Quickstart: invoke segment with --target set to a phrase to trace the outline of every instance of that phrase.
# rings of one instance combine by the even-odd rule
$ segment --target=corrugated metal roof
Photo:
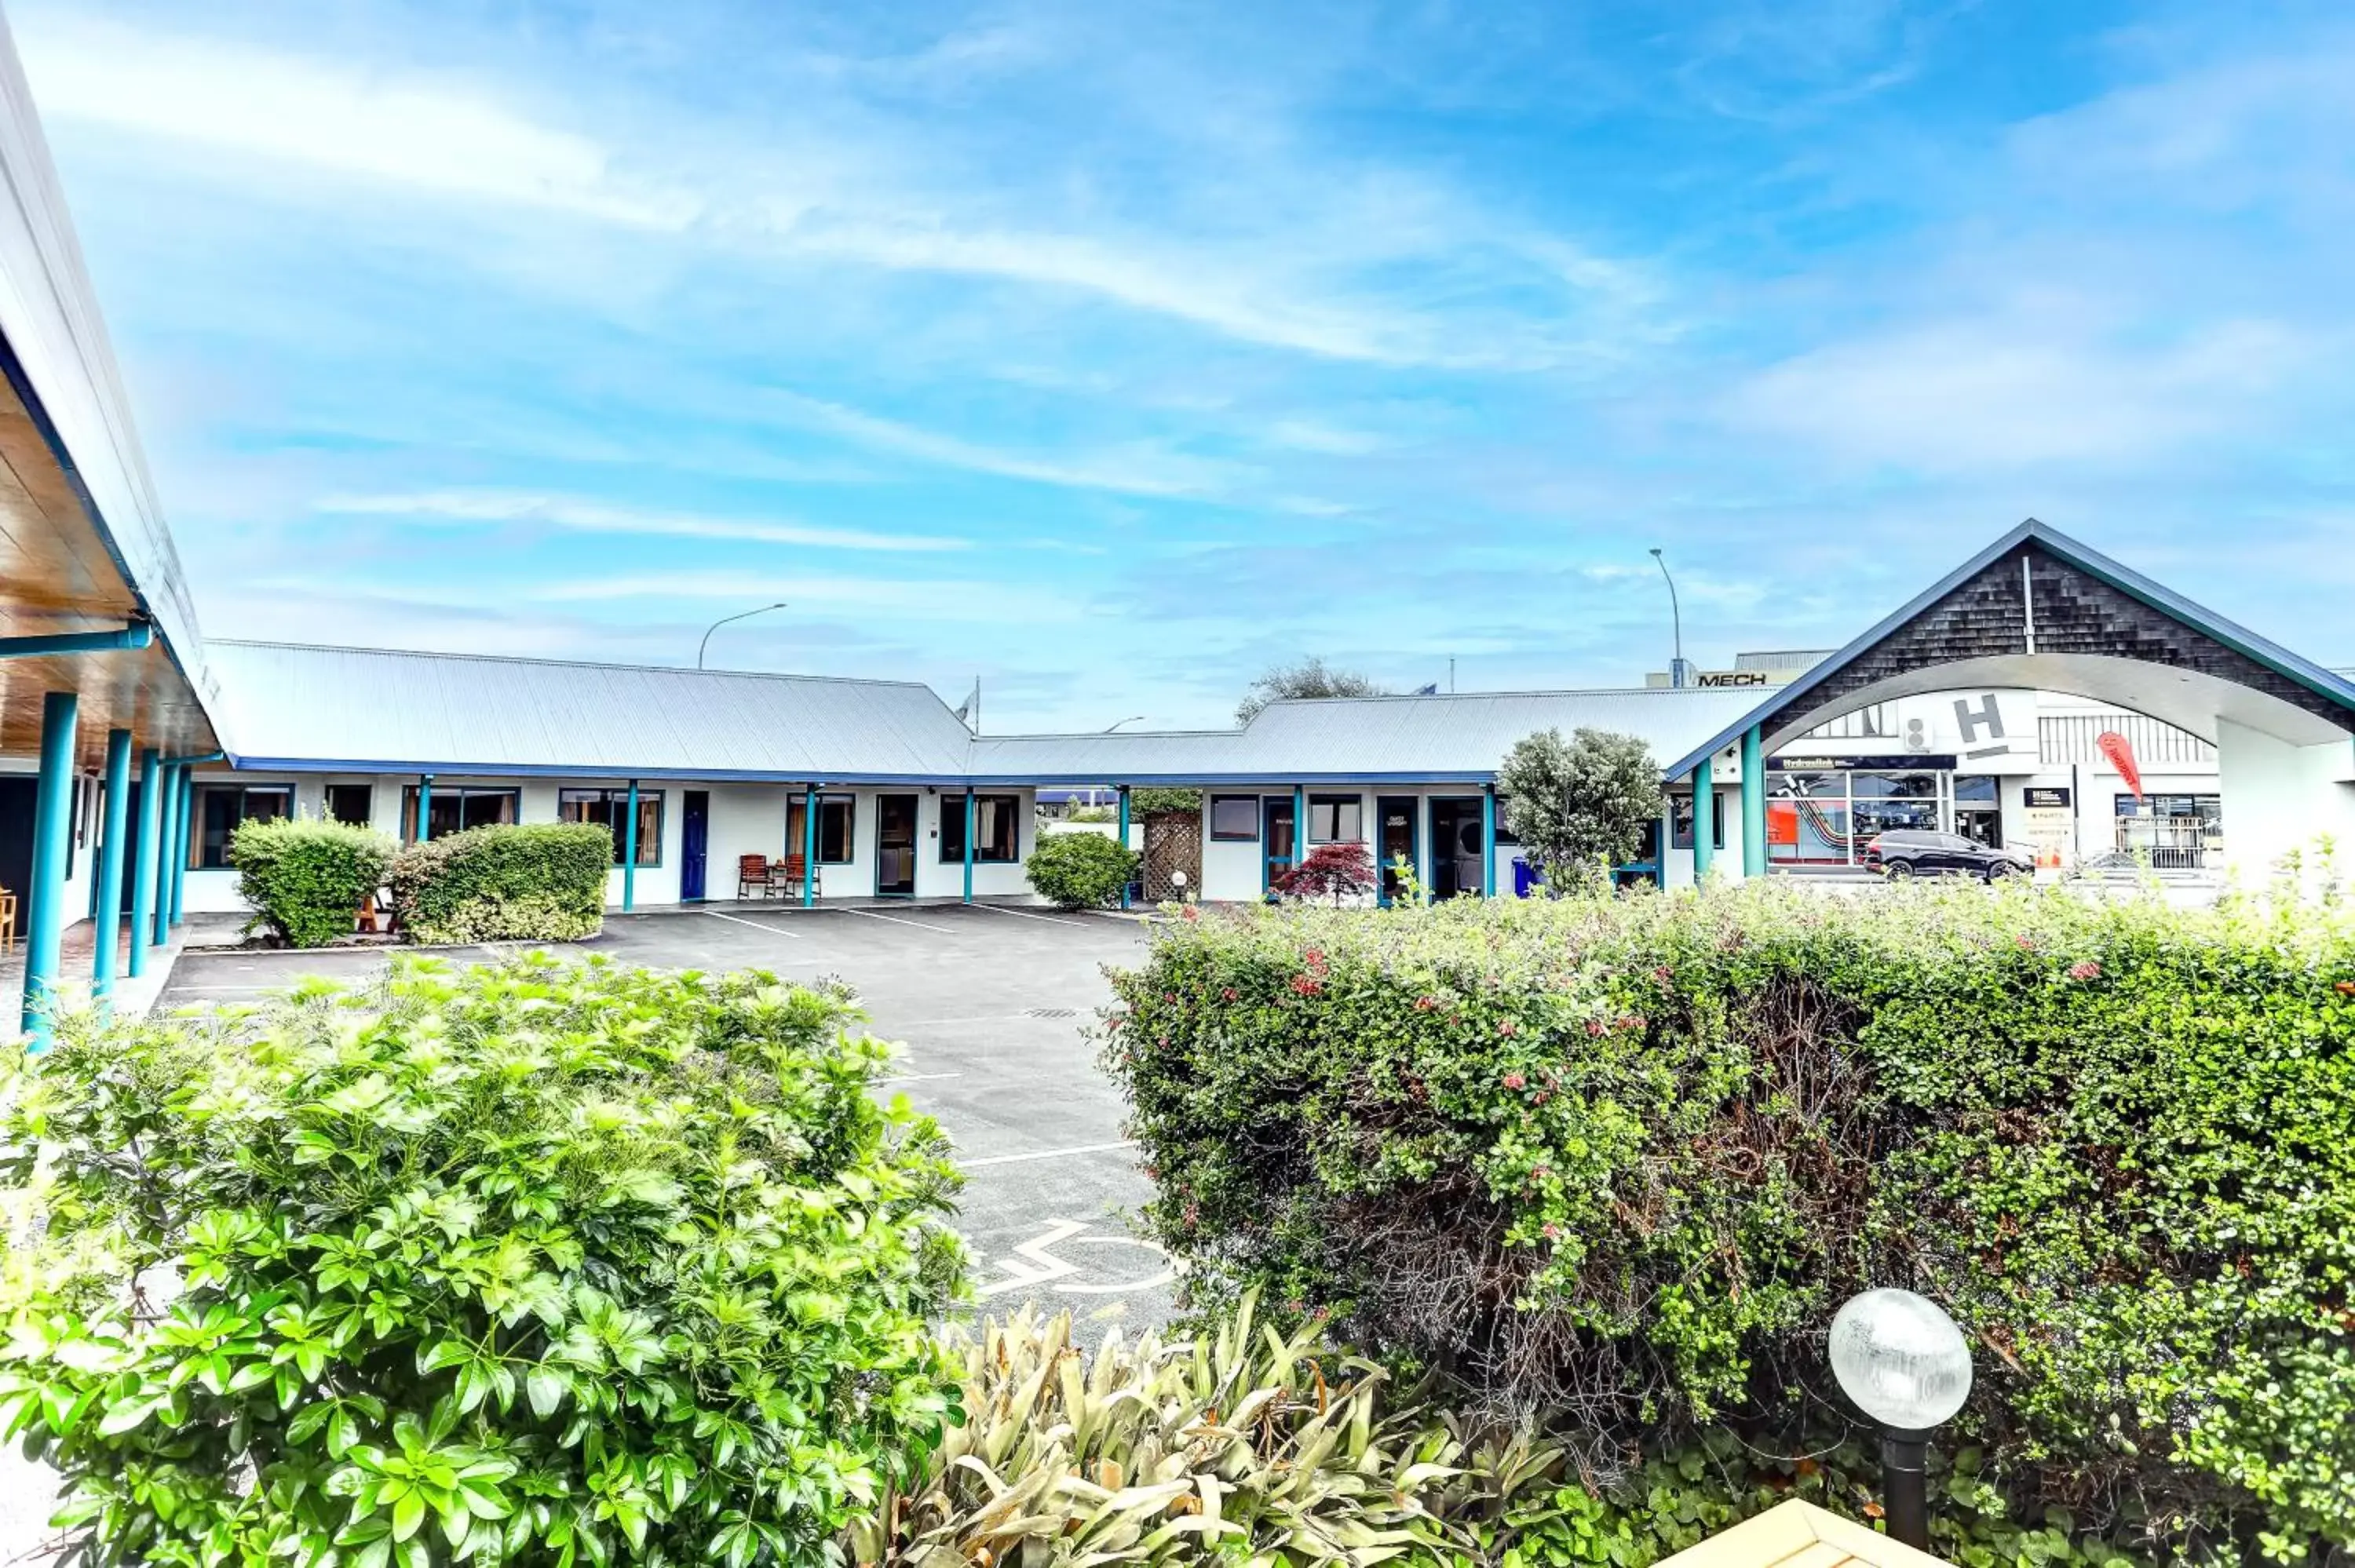
[[[328,770],[766,779],[842,782],[958,779],[964,773],[969,733],[929,688],[915,683],[214,640],[208,642],[230,754],[241,767]]]
[[[1295,700],[1271,703],[1242,730],[982,738],[974,745],[975,777],[1003,780],[1162,782],[1472,779],[1488,777],[1515,742],[1536,731],[1591,726],[1636,736],[1660,758],[1678,755],[1751,705],[1752,693],[1717,688],[1636,688],[1621,690]]]

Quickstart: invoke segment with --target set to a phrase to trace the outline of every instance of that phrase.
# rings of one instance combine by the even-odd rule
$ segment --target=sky
[[[2343,5],[1832,0],[1423,0],[522,3],[13,0],[8,10],[207,634],[683,664],[719,616],[785,601],[711,638],[713,666],[923,680],[954,705],[978,678],[987,731],[1221,725],[1259,671],[1314,653],[1394,685],[1483,690],[1640,683],[1669,653],[1670,604],[1648,549],[1674,567],[1689,656],[1721,668],[1740,650],[1835,647],[2029,514],[2328,664],[2355,664],[2355,16]]]

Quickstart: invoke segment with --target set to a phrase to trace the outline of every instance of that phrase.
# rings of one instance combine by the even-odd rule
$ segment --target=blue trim
[[[127,824],[132,733],[126,729],[110,729],[105,760],[103,819],[96,868],[97,895],[93,919],[93,996],[105,999],[112,991],[122,927],[123,851]],[[134,927],[133,951],[137,948]]]
[[[523,765],[356,758],[290,758],[229,754],[227,758],[234,769],[251,772],[410,774],[426,771],[456,777],[495,779],[530,778],[590,779],[613,776],[612,768],[591,764]],[[1128,784],[1254,789],[1272,784],[1380,784],[1478,785],[1494,782],[1494,768],[1456,771],[1355,772],[1351,771],[1269,774],[1181,773],[1130,775]],[[1102,783],[1101,778],[1067,773],[995,773],[828,774],[827,785],[1014,789]],[[801,783],[808,778],[806,771],[692,768],[640,768],[641,779],[698,782]],[[217,760],[218,753],[199,760]]]
[[[78,697],[73,692],[45,693],[31,864],[27,896],[28,924],[21,1019],[30,1052],[46,1049],[52,1036],[51,1010],[60,966],[65,912],[62,906],[69,845]]]
[[[1702,758],[1713,756],[1774,711],[1796,706],[1796,700],[1824,684],[1898,629],[2016,548],[2030,545],[2152,608],[2350,712],[2349,728],[2355,729],[2355,683],[2307,661],[2114,561],[2031,517],[2002,535],[1792,683],[1774,690],[1730,726],[1663,769],[1664,781],[1678,781]]]
[[[153,642],[153,630],[149,623],[138,620],[114,630],[46,634],[0,638],[0,659],[144,649]]]

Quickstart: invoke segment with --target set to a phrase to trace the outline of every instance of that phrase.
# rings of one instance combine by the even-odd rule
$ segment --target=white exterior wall
[[[2322,834],[2333,837],[2341,879],[2355,863],[2355,744],[2346,740],[2300,747],[2228,722],[2219,722],[2218,773],[2223,794],[2224,857],[2228,867],[2244,885],[2258,885],[2270,878],[2282,857],[2296,850],[2310,859]]]
[[[707,903],[733,903],[738,892],[738,857],[751,853],[775,858],[802,853],[803,844],[785,842],[788,806],[805,795],[802,786],[664,779],[641,784],[641,795],[659,793],[664,800],[658,863],[636,868],[633,904],[642,909],[677,903],[687,790],[702,789],[710,795],[705,875]],[[958,898],[964,894],[963,863],[938,864],[941,801],[962,800],[962,792],[928,792],[921,787],[883,789],[867,787],[821,789],[820,796],[851,794],[854,805],[851,862],[819,865],[820,902],[874,896],[879,794],[913,794],[918,800],[917,897]],[[416,775],[295,775],[209,770],[199,772],[196,783],[293,784],[298,813],[323,816],[327,784],[357,783],[372,786],[371,825],[397,837],[404,790],[418,784]],[[613,779],[440,776],[435,789],[513,789],[518,792],[518,820],[527,824],[558,821],[560,789],[616,787]],[[183,907],[189,912],[243,913],[233,870],[190,868],[186,874]],[[975,896],[1031,897],[1026,871],[1016,863],[975,863]],[[1033,790],[986,789],[981,792],[1018,794],[1021,860],[1035,848],[1037,832]],[[607,906],[619,909],[625,874],[618,865],[608,874]],[[69,908],[77,918],[87,906],[88,886],[69,887]],[[181,853],[192,854],[197,833],[193,821]],[[77,876],[90,874],[78,859]]]

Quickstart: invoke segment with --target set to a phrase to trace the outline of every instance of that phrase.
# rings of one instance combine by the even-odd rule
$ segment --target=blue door
[[[688,790],[683,792],[683,829],[679,896],[682,902],[702,901],[706,895],[706,868],[709,826],[709,791]]]

